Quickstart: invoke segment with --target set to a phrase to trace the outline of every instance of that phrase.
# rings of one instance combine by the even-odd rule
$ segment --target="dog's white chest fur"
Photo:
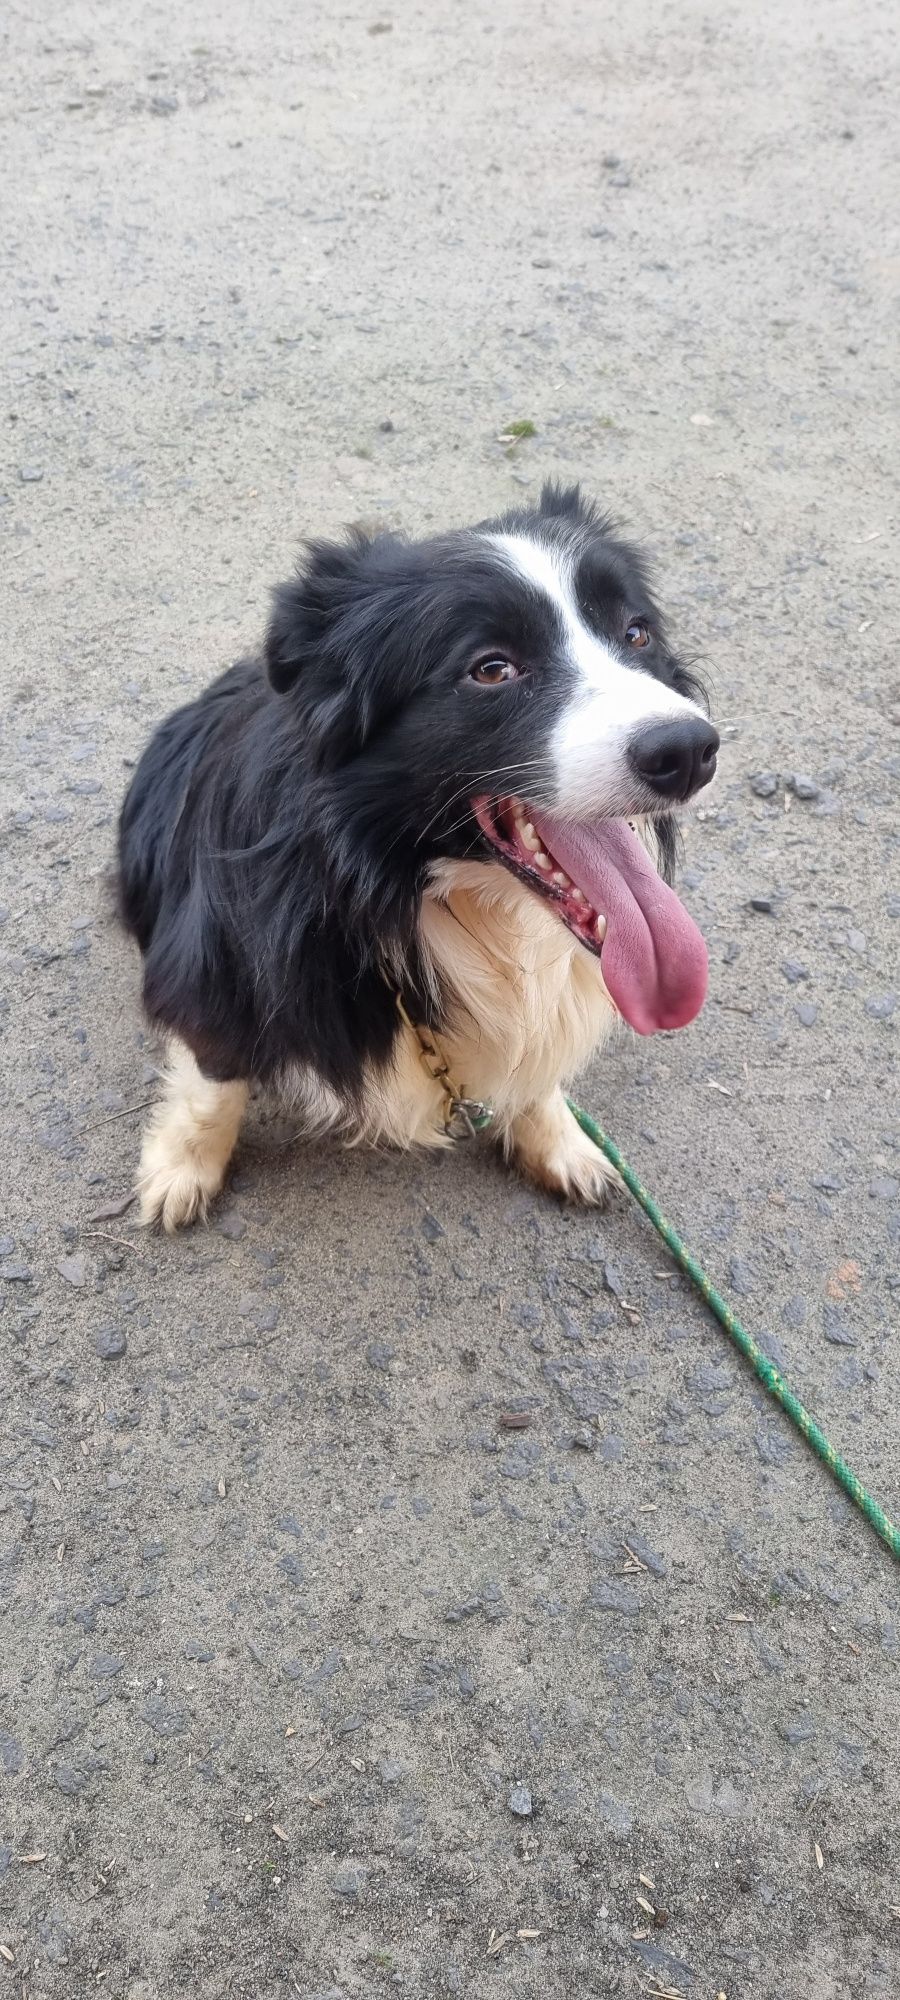
[[[615,1017],[603,983],[600,965],[568,932],[552,909],[505,871],[478,863],[440,862],[423,899],[419,931],[437,987],[450,1001],[450,1019],[439,1038],[453,1078],[468,1096],[491,1101],[496,1135],[504,1140],[519,1115],[531,1112],[578,1071],[609,1032]],[[415,1037],[406,1029],[399,1039],[392,1068],[371,1076],[358,1138],[402,1145],[445,1143],[441,1091],[429,1075]]]

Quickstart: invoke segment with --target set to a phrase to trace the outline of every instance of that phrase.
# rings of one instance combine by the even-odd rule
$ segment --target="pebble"
[[[77,1288],[83,1287],[87,1281],[87,1275],[85,1261],[82,1256],[72,1256],[59,1259],[56,1267],[60,1276],[68,1283]]]
[[[795,1010],[797,1018],[804,1027],[809,1028],[816,1024],[818,1017],[819,1010],[816,1004],[808,1002],[798,1004]]]
[[[25,1761],[24,1752],[21,1745],[14,1737],[4,1730],[0,1729],[0,1768],[8,1775],[17,1775],[22,1769]]]
[[[732,1290],[742,1296],[747,1296],[752,1292],[755,1281],[755,1276],[752,1268],[748,1262],[742,1258],[735,1256],[730,1259],[728,1269],[728,1279]]]
[[[589,1608],[598,1611],[630,1616],[637,1616],[642,1608],[642,1601],[636,1593],[625,1585],[609,1580],[597,1580],[590,1587],[587,1603]]]
[[[778,1723],[778,1730],[784,1741],[793,1746],[812,1740],[816,1734],[815,1726],[809,1718],[785,1719]]]
[[[831,1344],[843,1346],[854,1346],[858,1345],[856,1337],[846,1320],[845,1313],[835,1305],[827,1304],[823,1308],[823,1326],[825,1339]]]
[[[789,775],[786,782],[789,790],[801,801],[815,801],[821,797],[821,787],[810,775],[799,773]]]
[[[659,1580],[664,1579],[669,1571],[665,1559],[655,1551],[640,1532],[632,1528],[627,1531],[625,1538],[628,1547],[649,1572]]]
[[[0,1276],[6,1283],[31,1283],[33,1276],[32,1270],[23,1262],[16,1260],[5,1262],[0,1268]]]
[[[170,1706],[159,1696],[153,1696],[146,1702],[140,1717],[159,1737],[168,1739],[184,1733],[187,1727],[187,1720],[184,1713]]]
[[[751,775],[749,780],[751,788],[755,795],[764,799],[772,798],[777,791],[779,781],[776,772],[765,770]]]
[[[127,1338],[123,1330],[113,1325],[97,1329],[93,1337],[93,1346],[95,1354],[104,1361],[120,1358],[127,1352]]]
[[[788,983],[794,985],[810,978],[809,968],[795,960],[789,958],[781,962],[781,970]]]
[[[57,1787],[64,1795],[75,1797],[84,1789],[87,1783],[87,1775],[83,1770],[76,1766],[61,1764],[53,1772],[54,1781]]]
[[[44,473],[43,469],[35,466],[22,466],[19,471],[19,478],[22,483],[40,483],[44,477]]]
[[[765,914],[774,914],[775,905],[772,895],[758,894],[750,897],[749,906],[754,912]]]
[[[531,1818],[533,1811],[532,1794],[527,1786],[522,1783],[517,1783],[510,1787],[507,1798],[508,1807],[511,1813],[517,1817],[524,1818]]]
[[[896,1009],[897,997],[893,991],[880,996],[872,996],[865,1002],[865,1013],[874,1020],[886,1020],[892,1017]]]

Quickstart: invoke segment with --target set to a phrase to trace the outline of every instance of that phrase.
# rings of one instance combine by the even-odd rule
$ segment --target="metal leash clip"
[[[429,1075],[441,1090],[444,1101],[443,1113],[445,1130],[451,1139],[473,1138],[490,1125],[495,1114],[491,1102],[467,1097],[454,1080],[445,1059],[433,1038],[411,1019],[398,992],[396,996],[396,1005],[402,1020],[418,1040],[420,1057]]]

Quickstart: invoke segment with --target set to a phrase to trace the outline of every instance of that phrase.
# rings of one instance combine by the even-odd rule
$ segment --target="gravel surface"
[[[719,781],[688,825],[682,889],[711,942],[711,1001],[692,1030],[644,1044],[624,1038],[580,1090],[886,1508],[900,1510],[896,1360],[900,1249],[898,723],[896,506],[897,50],[884,0],[738,8],[722,0],[344,8],[16,1],[3,46],[6,164],[0,294],[4,412],[2,1024],[5,1032],[0,1305],[0,1997],[218,2000],[681,1993],[697,2000],[890,2000],[900,1985],[897,1723],[900,1597],[898,1571],[741,1366],[626,1202],[599,1221],[539,1200],[479,1148],[441,1161],[302,1149],[283,1120],[255,1115],[213,1226],[170,1243],[138,1235],[126,1202],[156,1054],[141,1022],[135,957],[111,919],[104,877],[128,769],[157,719],[260,636],[268,595],[306,532],[374,518],[417,530],[473,519],[535,493],[544,475],[579,476],[653,546],[683,647],[705,665],[725,742]]]

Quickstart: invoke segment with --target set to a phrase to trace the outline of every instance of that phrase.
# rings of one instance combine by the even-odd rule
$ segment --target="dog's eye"
[[[521,670],[510,660],[502,656],[493,656],[479,662],[471,668],[469,677],[481,686],[494,687],[519,678]]]
[[[647,647],[651,640],[651,634],[648,625],[643,620],[632,620],[626,629],[625,636],[626,642],[631,646],[637,648]]]

